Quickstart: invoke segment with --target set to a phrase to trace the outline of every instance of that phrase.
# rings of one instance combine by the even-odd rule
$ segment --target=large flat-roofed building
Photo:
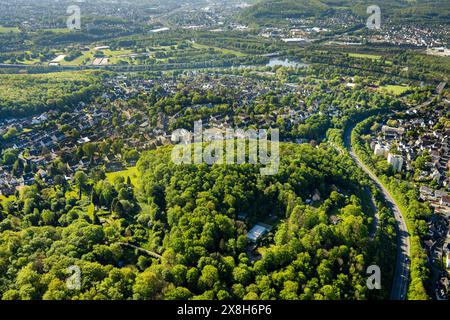
[[[392,165],[395,172],[399,172],[402,170],[403,162],[403,157],[399,155],[395,155],[391,153],[389,153],[388,158],[388,163]]]
[[[270,232],[271,228],[271,226],[262,223],[258,223],[248,232],[247,237],[250,241],[255,242],[257,242],[268,233]]]
[[[384,125],[382,128],[382,131],[385,136],[401,136],[404,134],[405,130],[404,128],[396,128]]]

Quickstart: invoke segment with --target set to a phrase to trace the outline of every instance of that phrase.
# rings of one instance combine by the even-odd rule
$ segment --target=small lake
[[[272,67],[279,66],[288,67],[301,68],[305,68],[309,66],[308,64],[291,61],[287,59],[281,60],[283,59],[277,58],[272,58],[266,66]]]

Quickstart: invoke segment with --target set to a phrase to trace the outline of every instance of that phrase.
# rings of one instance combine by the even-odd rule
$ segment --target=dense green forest
[[[448,128],[448,93],[445,89],[450,71],[448,52],[450,9],[447,0],[280,0],[190,0],[89,1],[80,3],[82,26],[80,30],[69,30],[66,25],[68,0],[35,2],[28,0],[0,3],[4,18],[0,24],[0,300],[358,300],[393,299],[421,300],[438,297],[434,253],[426,247],[429,233],[440,226],[432,224],[436,214],[420,196],[413,179],[431,160],[429,152],[411,163],[417,172],[396,173],[384,158],[375,157],[369,145],[389,114],[402,125],[417,115],[414,107],[444,110],[435,126],[420,121],[416,131],[429,130],[438,139],[436,129]],[[256,164],[177,165],[171,160],[176,129],[192,130],[198,120],[206,128],[224,132],[228,129],[279,129],[280,165],[276,174],[262,177],[260,169],[268,166]],[[400,258],[396,224],[398,220],[378,185],[349,157],[347,136],[354,127],[350,142],[356,154],[371,168],[398,203],[408,227],[411,253]],[[381,29],[366,28],[367,6],[380,5],[383,23]],[[367,268],[375,265],[381,268],[381,290],[369,290]],[[400,290],[391,290],[400,261],[405,267]],[[80,288],[68,286],[75,267],[80,269]],[[268,231],[255,242],[249,235],[258,224]],[[447,238],[448,222],[441,236]],[[442,147],[444,159],[449,147]]]
[[[365,270],[370,264],[393,265],[391,261],[395,232],[386,212],[382,217],[383,232],[377,231],[373,241],[370,237],[372,214],[365,189],[370,184],[349,157],[327,147],[314,148],[309,145],[281,144],[280,149],[281,165],[277,175],[260,177],[258,165],[175,165],[170,161],[171,147],[164,147],[145,153],[138,163],[141,178],[133,183],[119,176],[111,183],[99,172],[89,174],[77,173],[73,184],[63,184],[48,188],[41,187],[39,183],[20,192],[16,201],[4,202],[0,217],[0,293],[3,299],[262,299],[361,299],[380,296],[368,291],[365,282]],[[253,251],[245,233],[257,222],[272,224],[273,229],[257,251]],[[81,267],[82,281],[80,290],[69,290],[65,284],[71,264]],[[381,295],[389,294],[390,279],[385,279],[386,286]],[[247,220],[242,222],[236,216],[246,212]],[[315,194],[320,195],[310,205],[305,204]]]
[[[375,3],[364,0],[261,0],[255,5],[247,9],[242,13],[240,18],[244,21],[260,24],[286,24],[286,18],[294,18],[317,17],[328,16],[345,12],[354,14],[359,17],[363,18],[367,17],[366,8]],[[391,19],[414,20],[423,19],[421,20],[448,21],[450,12],[444,0],[425,1],[389,0],[377,1],[376,5],[383,9],[383,13]]]
[[[29,115],[53,109],[58,109],[67,106],[73,106],[80,101],[88,99],[93,93],[97,92],[99,87],[94,74],[90,73],[75,72],[75,73],[64,72],[62,73],[55,73],[32,75],[17,75],[13,74],[7,75],[0,75],[0,117],[13,117]]]

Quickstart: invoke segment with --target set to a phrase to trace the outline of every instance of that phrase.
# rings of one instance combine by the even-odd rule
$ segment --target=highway
[[[353,151],[350,141],[351,133],[354,127],[349,128],[345,136],[345,144],[350,156],[355,162],[360,167],[365,171],[374,182],[385,197],[387,203],[391,208],[394,213],[395,221],[396,219],[397,235],[397,253],[395,273],[393,281],[390,299],[393,300],[402,300],[406,299],[409,282],[410,262],[411,260],[410,255],[410,238],[405,221],[398,206],[390,193],[381,183],[377,177],[356,155]]]

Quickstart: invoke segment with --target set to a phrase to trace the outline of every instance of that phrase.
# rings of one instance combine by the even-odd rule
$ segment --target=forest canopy
[[[377,237],[371,240],[369,236],[371,216],[366,197],[364,176],[348,157],[326,147],[314,148],[308,144],[300,145],[283,143],[280,147],[280,171],[274,176],[260,176],[258,165],[176,165],[170,161],[171,147],[162,147],[144,154],[138,163],[140,181],[133,184],[118,176],[112,184],[99,175],[76,174],[73,185],[42,189],[31,187],[23,191],[15,203],[6,205],[0,216],[0,276],[0,293],[3,299],[279,299],[365,299],[370,295],[365,284],[365,269],[378,260],[372,249],[382,245]],[[247,232],[256,223],[270,224],[273,230],[255,246],[247,237]],[[80,290],[69,290],[66,285],[67,267],[75,265],[81,269],[82,278]],[[394,233],[392,226],[386,224],[386,232]],[[247,218],[237,218],[244,213]]]
[[[57,72],[59,73],[37,74],[28,74],[24,75],[16,74],[0,74],[0,118],[9,117],[27,116],[52,109],[57,109],[66,106],[72,106],[80,101],[89,97],[96,89],[98,84],[94,73],[82,72]]]

